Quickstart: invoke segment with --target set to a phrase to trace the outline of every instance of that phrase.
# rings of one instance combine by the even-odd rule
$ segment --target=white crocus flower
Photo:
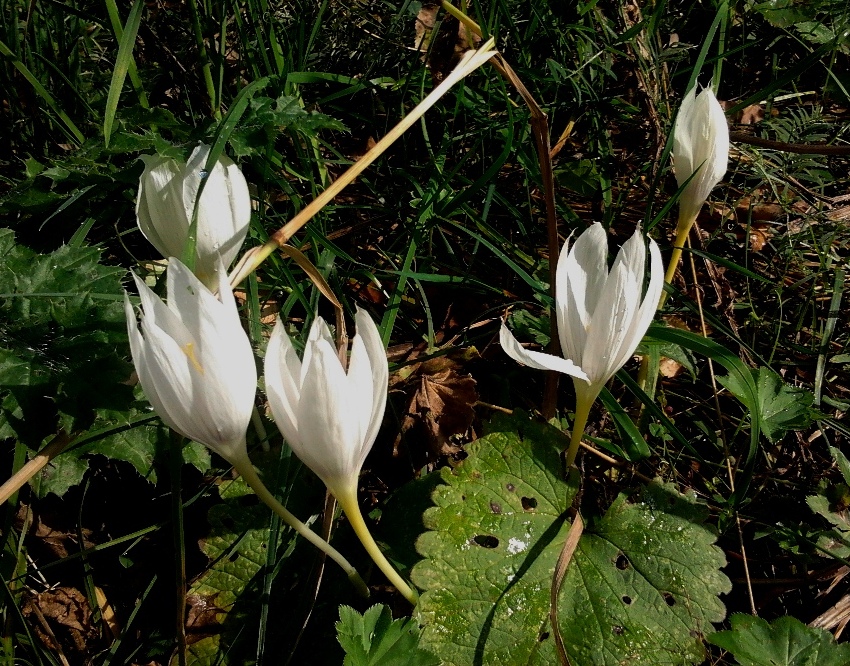
[[[171,257],[167,271],[167,305],[140,279],[134,275],[140,298],[143,313],[140,332],[133,307],[125,293],[125,305],[132,356],[142,389],[162,420],[181,435],[205,445],[233,464],[247,458],[245,435],[251,416],[256,391],[257,375],[251,344],[241,325],[236,305],[223,264],[219,261],[216,274],[219,298],[177,259]]]
[[[650,259],[649,284],[642,298],[646,268],[646,246],[639,230],[621,247],[609,273],[607,261],[608,250],[607,235],[601,224],[595,223],[581,234],[569,250],[569,240],[560,253],[556,275],[556,308],[557,326],[563,357],[523,349],[503,323],[500,332],[501,344],[506,353],[515,360],[531,367],[568,374],[573,378],[577,399],[576,415],[584,418],[604,385],[631,357],[653,319],[663,286],[663,271],[659,249],[653,240],[649,239]],[[578,445],[577,438],[566,459],[571,465]]]
[[[376,325],[365,311],[358,309],[355,320],[357,329],[353,342],[348,372],[343,368],[327,325],[321,317],[314,319],[305,348],[303,361],[298,358],[295,349],[279,319],[270,338],[265,361],[265,381],[270,408],[280,431],[298,457],[320,477],[339,500],[356,495],[359,473],[376,437],[384,415],[388,382],[388,366],[385,351]]]
[[[251,344],[241,325],[236,304],[223,263],[218,260],[215,274],[218,297],[178,260],[171,257],[167,271],[167,305],[134,274],[143,312],[140,332],[129,297],[125,294],[125,306],[131,351],[138,378],[146,396],[163,422],[184,437],[202,443],[231,463],[257,495],[291,527],[341,566],[359,591],[368,597],[368,589],[356,570],[343,556],[285,508],[265,486],[253,466],[247,452],[245,436],[254,405],[257,381],[256,368]]]
[[[695,173],[679,198],[680,220],[695,220],[711,191],[726,173],[729,149],[729,132],[724,111],[709,86],[697,96],[695,86],[685,96],[679,109],[674,128],[672,153],[675,177],[680,188]]]
[[[187,163],[156,155],[142,157],[145,168],[140,178],[136,209],[138,225],[143,234],[165,258],[183,255],[203,171],[210,149],[208,145],[200,144],[193,151]],[[230,265],[238,253],[247,234],[251,212],[251,202],[247,184],[238,166],[227,156],[221,154],[207,178],[198,208],[195,273],[208,285],[215,279],[216,265],[219,255],[226,266]]]
[[[362,516],[357,498],[359,473],[378,433],[385,410],[388,382],[388,362],[377,326],[365,311],[358,309],[355,319],[357,332],[354,338],[347,373],[340,359],[326,323],[318,316],[313,323],[305,347],[303,360],[299,360],[293,345],[279,319],[270,338],[265,360],[265,384],[271,412],[282,434],[298,457],[319,476],[338,501],[353,529],[371,557],[388,579],[414,605],[418,595],[393,568],[374,541]]]

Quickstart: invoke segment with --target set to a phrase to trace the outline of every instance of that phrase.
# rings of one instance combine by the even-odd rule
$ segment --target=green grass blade
[[[103,129],[105,146],[108,146],[123,84],[132,60],[132,53],[141,20],[141,13],[144,7],[142,0],[135,0],[134,4],[130,11],[123,33],[119,42],[119,47],[108,94]]]
[[[19,58],[13,52],[4,42],[0,41],[0,54],[9,59],[11,63],[30,84],[36,92],[59,118],[64,125],[64,128],[71,138],[80,146],[83,142],[85,137],[76,125],[58,104],[54,98]]]
[[[721,345],[698,334],[689,331],[652,324],[647,335],[652,339],[664,342],[669,342],[703,355],[722,365],[728,371],[730,376],[734,376],[747,393],[741,400],[750,417],[750,441],[744,456],[735,490],[730,498],[732,506],[739,505],[746,496],[752,477],[758,449],[761,429],[760,422],[760,408],[757,388],[751,370],[743,363],[739,357]]]

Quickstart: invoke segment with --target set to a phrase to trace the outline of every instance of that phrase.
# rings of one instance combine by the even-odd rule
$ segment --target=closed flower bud
[[[201,143],[192,153],[187,163],[156,155],[142,157],[145,167],[140,179],[136,210],[138,227],[164,258],[183,256],[197,196],[210,147]],[[207,284],[215,278],[216,264],[220,256],[225,266],[229,266],[237,255],[247,234],[251,212],[251,203],[247,184],[238,166],[227,156],[221,155],[213,168],[206,176],[207,181],[202,193],[198,211],[195,273]]]
[[[679,199],[680,212],[679,219],[692,223],[714,187],[720,182],[727,170],[729,147],[729,131],[724,112],[710,87],[706,88],[697,96],[694,86],[683,99],[675,122],[672,153],[675,176],[679,187],[688,182]]]

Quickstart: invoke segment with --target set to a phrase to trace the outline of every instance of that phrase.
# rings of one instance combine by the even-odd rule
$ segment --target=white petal
[[[601,224],[595,222],[579,236],[572,249],[567,253],[567,242],[561,252],[556,273],[556,302],[558,330],[563,355],[569,359],[581,360],[587,338],[587,331],[600,294],[603,290],[608,277],[607,258],[607,235]]]
[[[196,272],[203,277],[214,273],[216,257],[220,255],[226,266],[230,264],[238,253],[247,233],[251,207],[247,184],[239,169],[228,157],[221,155],[208,175],[198,208],[197,263]],[[209,155],[210,147],[201,143],[192,153],[187,163],[183,183],[183,204],[190,221],[201,180],[201,175]]]
[[[322,317],[316,316],[310,329],[308,336],[307,344],[305,345],[300,382],[303,386],[304,378],[308,368],[312,362],[311,356],[315,346],[309,343],[321,340],[326,341],[331,347],[335,347],[335,343],[326,322]]]
[[[368,358],[372,374],[373,402],[369,424],[363,443],[365,450],[360,459],[361,466],[373,444],[383,421],[386,404],[389,377],[387,357],[377,326],[369,314],[358,307],[355,315],[356,333],[355,339],[362,338],[366,354]],[[351,362],[352,366],[356,359],[353,348]]]
[[[281,320],[278,318],[269,341],[264,364],[266,392],[275,422],[284,438],[295,451],[301,449],[302,445],[298,429],[298,408],[300,397],[301,362]]]
[[[664,270],[660,252],[654,240],[649,239],[650,257],[650,280],[640,308],[633,320],[630,330],[624,338],[622,342],[616,358],[611,363],[619,369],[631,358],[636,348],[643,338],[656,313],[659,300],[663,290],[664,278]]]
[[[143,234],[164,258],[174,255],[180,256],[186,240],[189,223],[182,206],[182,197],[176,181],[180,167],[174,160],[157,156],[142,156],[145,168],[140,177],[136,208],[137,220],[138,225]]]
[[[676,177],[680,186],[697,170],[696,176],[690,181],[680,197],[680,217],[690,219],[696,216],[712,190],[722,178],[728,166],[729,134],[725,114],[709,86],[694,98],[695,90],[689,92],[680,109],[675,128],[673,154]]]
[[[299,403],[298,422],[302,443],[301,450],[295,450],[296,454],[320,477],[331,490],[343,483],[349,484],[358,471],[356,462],[361,444],[359,422],[360,415],[356,411],[356,401],[350,393],[348,383],[335,349],[325,338],[308,340],[310,365],[302,371],[301,399]]]
[[[619,368],[616,364],[624,338],[628,335],[634,318],[639,310],[645,265],[645,251],[644,242],[640,230],[636,232],[621,248],[613,265],[603,293],[595,310],[588,334],[588,341],[581,362],[592,383],[600,385],[604,384]]]
[[[588,381],[587,374],[570,360],[548,354],[528,350],[522,347],[505,325],[502,323],[500,331],[500,343],[506,354],[519,363],[536,369],[556,371]]]
[[[357,334],[352,342],[351,355],[347,375],[347,383],[350,399],[350,411],[352,418],[352,424],[356,423],[357,440],[357,447],[353,454],[353,461],[359,473],[362,464],[369,452],[377,434],[377,429],[372,433],[372,418],[375,405],[375,389],[371,361],[362,336]],[[372,440],[366,440],[371,436]]]

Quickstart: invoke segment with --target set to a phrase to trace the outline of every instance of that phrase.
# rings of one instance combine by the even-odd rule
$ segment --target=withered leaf
[[[478,399],[475,380],[467,375],[461,375],[455,368],[449,367],[440,369],[432,373],[426,372],[424,365],[419,386],[411,399],[407,414],[402,425],[402,432],[406,431],[418,423],[424,426],[430,455],[436,457],[457,453],[461,448],[451,441],[452,437],[466,432],[471,425],[474,417],[473,407]]]
[[[66,652],[82,653],[91,647],[91,643],[98,637],[98,629],[92,622],[92,611],[86,598],[77,588],[67,587],[61,587],[32,595],[24,602],[23,615],[31,619],[36,633],[45,646],[54,650],[60,647]]]

